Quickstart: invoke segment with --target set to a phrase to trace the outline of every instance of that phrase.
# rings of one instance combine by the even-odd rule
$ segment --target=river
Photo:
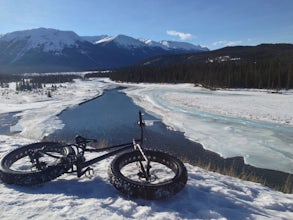
[[[122,91],[125,88],[117,88],[113,89],[105,89],[103,95],[91,100],[87,101],[76,106],[65,110],[58,116],[64,125],[63,129],[57,130],[46,138],[49,141],[73,142],[76,135],[81,135],[89,138],[93,138],[97,139],[99,145],[113,145],[128,142],[140,137],[140,130],[138,124],[138,115],[139,111],[143,112],[146,121],[144,147],[164,151],[174,155],[184,161],[198,166],[202,166],[212,170],[227,174],[227,170],[237,176],[248,176],[252,173],[259,178],[261,182],[271,187],[282,187],[288,177],[287,173],[271,170],[256,168],[252,166],[244,164],[244,159],[241,157],[235,157],[224,159],[218,154],[208,150],[204,149],[202,145],[187,139],[184,133],[168,129],[166,125],[162,123],[162,121],[147,113]],[[18,119],[14,117],[14,113],[10,113],[5,115],[0,115],[2,128],[0,130],[1,133],[9,133],[8,128],[11,124],[15,124]]]
[[[99,97],[81,104],[76,107],[67,109],[60,114],[59,117],[65,125],[62,130],[57,130],[47,138],[50,140],[58,141],[62,140],[67,142],[74,141],[74,136],[79,135],[89,138],[95,138],[102,144],[113,145],[128,142],[132,142],[133,138],[140,138],[140,130],[138,124],[139,111],[143,111],[143,117],[147,124],[144,130],[145,144],[147,148],[157,149],[170,152],[180,157],[188,158],[188,160],[192,160],[192,155],[198,155],[198,149],[203,150],[202,146],[185,138],[183,133],[170,130],[159,120],[153,116],[147,113],[141,108],[133,103],[133,101],[126,95],[120,91],[123,88],[113,89],[105,90],[103,95]]]
[[[10,134],[11,132],[10,127],[16,124],[18,120],[18,118],[14,116],[19,112],[9,112],[11,113],[6,113],[0,114],[0,134]]]
[[[248,175],[252,173],[261,178],[264,178],[267,185],[272,187],[278,185],[280,181],[282,186],[286,179],[288,174],[275,171],[259,169],[245,164],[243,158],[237,157],[224,159],[218,154],[208,150],[205,150],[201,144],[188,140],[182,132],[174,131],[169,129],[159,120],[153,116],[147,113],[140,107],[135,104],[125,93],[121,92],[122,88],[105,90],[103,95],[99,97],[81,104],[73,108],[67,109],[60,114],[59,117],[65,125],[62,130],[57,130],[47,138],[50,140],[72,142],[77,134],[90,138],[96,138],[98,141],[98,145],[113,145],[127,142],[131,142],[133,138],[140,138],[140,132],[138,124],[138,112],[142,111],[147,124],[145,128],[145,134],[144,147],[152,149],[156,149],[170,153],[178,157],[185,162],[200,166],[208,167],[212,170],[217,170],[226,174],[225,170],[233,171],[235,175]]]
[[[125,89],[121,87],[113,89],[105,89],[103,95],[71,108],[68,108],[58,115],[64,126],[61,130],[57,130],[47,138],[48,140],[57,141],[73,142],[76,135],[81,135],[86,137],[99,139],[99,143],[109,145],[131,142],[133,138],[138,138],[140,134],[139,126],[137,124],[139,111],[144,111],[144,118],[149,122],[145,129],[146,147],[151,148],[155,148],[171,152],[176,155],[189,161],[193,161],[198,162],[204,155],[214,159],[218,158],[218,154],[210,152],[212,151],[220,153],[227,152],[234,150],[234,154],[229,155],[225,157],[243,156],[247,160],[254,161],[254,163],[248,163],[259,167],[292,172],[292,164],[287,162],[292,160],[292,153],[289,149],[292,144],[291,127],[287,126],[278,126],[268,123],[257,122],[224,116],[221,116],[194,111],[183,106],[178,106],[177,102],[170,102],[164,98],[166,94],[172,94],[172,91],[167,90],[162,87],[158,88],[153,88],[150,93],[144,94],[148,90],[139,92],[139,94],[150,99],[155,107],[162,106],[170,112],[175,112],[176,114],[167,116],[172,120],[186,127],[185,133],[167,129],[166,125],[152,115],[146,113],[143,109],[154,110],[152,106],[142,108],[135,104],[131,98],[124,93]],[[8,134],[10,129],[10,125],[17,123],[17,118],[14,117],[14,113],[8,113],[10,114],[0,115],[0,133],[4,134]],[[200,143],[204,143],[210,140],[214,140],[217,146],[223,147],[223,149],[210,149],[211,151],[205,151]],[[188,133],[194,134],[200,139],[193,142],[186,138]],[[182,121],[176,116],[177,112],[183,113]],[[286,159],[282,160],[276,159],[278,155]],[[196,91],[197,95],[202,91]],[[161,115],[160,118],[167,118]],[[226,146],[222,146],[224,142]]]

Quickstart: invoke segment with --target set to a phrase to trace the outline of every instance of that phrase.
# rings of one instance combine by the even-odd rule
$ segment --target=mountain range
[[[0,73],[46,72],[67,71],[78,71],[98,69],[105,69],[128,66],[152,57],[162,55],[189,53],[208,51],[208,48],[203,47],[184,42],[166,41],[157,42],[152,40],[137,39],[124,35],[110,36],[106,35],[92,36],[80,36],[72,31],[64,31],[47,28],[39,28],[30,30],[18,31],[0,35]]]

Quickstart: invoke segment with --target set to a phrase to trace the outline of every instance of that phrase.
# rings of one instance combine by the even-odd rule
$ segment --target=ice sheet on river
[[[220,154],[224,157],[243,156],[246,162],[258,167],[275,169],[293,173],[293,103],[293,95],[292,91],[286,91],[277,94],[262,90],[224,90],[212,91],[199,87],[195,87],[190,84],[171,85],[145,84],[128,84],[129,88],[123,91],[133,99],[135,103],[141,106],[146,110],[160,117],[166,125],[170,126],[170,128],[184,132],[187,137],[191,140],[202,143],[204,147]]]
[[[31,188],[0,184],[0,193],[2,194],[0,219],[47,219],[50,212],[53,219],[165,219],[293,219],[292,195],[281,193],[255,183],[248,182],[211,172],[186,164],[189,174],[189,180],[183,191],[167,201],[151,202],[126,198],[119,194],[108,182],[107,171],[111,157],[93,166],[97,174],[93,179],[78,179],[72,175],[65,175],[49,183]],[[201,107],[215,103],[216,98],[207,103],[207,98],[201,95],[212,93],[224,94],[227,92],[212,92],[188,85],[140,85],[132,86],[126,91],[137,103],[163,118],[166,124],[176,129],[184,131],[186,135],[195,140],[202,141],[206,147],[210,144],[217,146],[229,146],[233,149],[239,149],[237,153],[241,153],[243,143],[249,143],[257,138],[261,142],[252,148],[252,152],[261,152],[266,157],[271,156],[266,152],[270,149],[272,155],[279,155],[270,162],[276,164],[281,161],[279,152],[283,143],[284,151],[292,146],[292,121],[292,94],[276,96],[288,103],[286,107],[281,105],[278,111],[272,108],[271,112],[276,111],[277,118],[289,120],[288,126],[273,124],[273,126],[285,133],[261,130],[265,126],[272,126],[272,124],[244,120],[232,114],[233,118],[221,116],[215,112],[209,112],[208,108],[199,110],[188,103],[200,103],[188,100],[203,97]],[[78,81],[74,84],[65,84],[66,88],[62,88],[49,99],[43,94],[24,92],[16,95],[15,90],[0,89],[0,113],[22,111],[19,127],[27,127],[21,135],[41,135],[54,129],[54,119],[58,113],[68,107],[73,107],[83,101],[102,94],[104,88],[113,86],[112,82],[100,80],[92,81]],[[0,155],[10,150],[25,144],[37,141],[24,138],[18,135],[12,136],[0,135]],[[230,106],[234,103],[240,102],[240,96],[252,94],[252,98],[264,95],[264,99],[271,99],[273,95],[256,92],[239,92],[235,91],[230,94],[236,93],[235,98],[229,102],[224,100],[220,107],[214,106],[209,110],[216,110],[223,106]],[[261,107],[249,113],[260,118]],[[287,157],[283,157],[288,166],[292,165],[292,158],[288,161],[290,150]],[[262,142],[267,144],[265,151],[255,150],[261,146]],[[280,140],[279,149],[271,147]],[[243,106],[252,103],[252,99],[243,104]],[[251,127],[246,127],[244,123],[252,123]],[[260,128],[258,135],[255,128]],[[225,111],[230,115],[228,107]],[[45,111],[48,115],[41,113]]]
[[[78,104],[103,94],[103,89],[111,86],[108,82],[104,82],[104,80],[101,79],[97,80],[91,80],[85,81],[76,79],[74,83],[67,83],[57,84],[58,89],[52,93],[52,97],[49,98],[46,93],[50,88],[46,87],[43,89],[36,91],[29,91],[17,92],[15,89],[15,83],[10,84],[9,88],[0,88],[0,114],[18,111],[17,115],[20,119],[16,125],[11,127],[11,132],[21,132],[21,135],[28,138],[36,139],[40,139],[52,133],[57,129],[61,129],[64,125],[57,116],[59,114],[65,109],[74,107]]]
[[[124,90],[135,102],[146,110],[160,117],[166,125],[173,129],[181,131],[190,139],[201,143],[206,148],[219,153],[224,157],[239,156],[244,156],[247,163],[260,167],[281,170],[293,173],[293,157],[292,153],[293,145],[293,91],[286,91],[282,94],[273,94],[263,90],[226,90],[212,91],[188,84],[171,85],[157,84],[118,84],[105,79],[86,80],[77,80],[73,83],[62,84],[54,93],[52,98],[48,98],[43,91],[17,93],[12,86],[8,89],[0,88],[1,94],[0,113],[5,113],[19,111],[20,120],[12,129],[16,131],[21,131],[21,135],[29,138],[40,139],[58,129],[62,128],[63,124],[56,115],[69,107],[73,107],[82,102],[101,95],[105,89],[115,86],[125,86],[129,88]]]

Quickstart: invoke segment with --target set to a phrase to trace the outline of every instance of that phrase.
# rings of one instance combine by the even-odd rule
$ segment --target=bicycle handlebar
[[[142,113],[143,112],[139,111],[139,123],[138,121],[141,131],[141,135],[140,140],[142,145],[143,143],[144,136],[143,133],[143,129],[145,125],[145,123],[142,118]]]

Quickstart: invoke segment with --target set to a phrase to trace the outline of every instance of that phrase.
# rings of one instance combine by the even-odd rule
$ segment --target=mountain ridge
[[[210,89],[223,88],[246,88],[269,89],[293,89],[293,44],[287,44],[262,44],[255,46],[239,46],[227,47],[213,51],[198,53],[187,53],[183,54],[158,56],[147,59],[135,65],[122,68],[116,70],[108,73],[108,77],[115,81],[161,83],[187,83],[200,84]]]
[[[205,51],[208,49],[190,44],[190,48],[186,47],[180,47],[180,45],[187,46],[181,42],[169,43],[171,45],[177,44],[177,47],[169,47],[158,42],[155,44],[158,46],[151,46],[138,39],[133,38],[125,35],[110,36],[106,35],[94,36],[80,36],[72,31],[65,31],[49,28],[39,28],[28,30],[11,32],[0,36],[0,73],[44,72],[53,71],[79,71],[97,69],[108,69],[130,65],[151,57],[160,55],[184,53],[192,51],[197,52]]]
[[[177,63],[188,62],[199,62],[203,63],[210,62],[219,62],[232,61],[236,62],[243,61],[248,61],[253,62],[260,61],[266,59],[280,59],[290,61],[293,55],[293,44],[285,43],[278,43],[272,44],[264,43],[254,46],[229,46],[215,50],[209,51],[204,51],[201,53],[197,53],[175,54],[158,56],[147,59],[140,63],[142,65],[165,65]]]

